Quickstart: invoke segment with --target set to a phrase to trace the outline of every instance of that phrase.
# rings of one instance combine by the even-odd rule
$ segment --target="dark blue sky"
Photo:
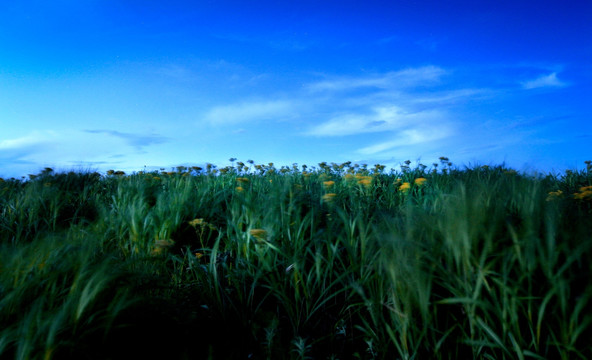
[[[73,167],[132,170],[209,162],[225,165],[230,157],[282,164],[354,161],[394,166],[409,158],[429,164],[442,155],[458,163],[498,164],[504,162],[513,167],[549,171],[583,166],[583,161],[592,158],[592,101],[592,1],[472,1],[262,2],[109,1],[58,1],[0,2],[0,176],[20,176],[46,166],[68,169]]]

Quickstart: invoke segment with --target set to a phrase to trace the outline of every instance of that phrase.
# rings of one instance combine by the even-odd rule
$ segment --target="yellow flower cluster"
[[[334,201],[336,194],[334,193],[328,193],[324,195],[323,194],[322,199],[325,202],[331,203],[330,202]]]
[[[553,191],[548,193],[548,195],[546,199],[546,201],[553,201],[558,199],[562,197],[563,196],[563,192],[560,190],[556,190],[558,191]]]
[[[427,182],[427,179],[422,177],[415,179],[414,182],[416,185],[421,186],[426,182]]]
[[[199,225],[207,224],[204,220],[203,218],[196,218],[196,219],[189,221],[188,224],[194,227],[198,226]]]
[[[578,193],[574,194],[574,198],[579,200],[588,199],[592,199],[592,186],[584,186],[580,188]]]
[[[370,176],[367,176],[359,174],[356,174],[355,176],[358,181],[357,182],[357,183],[366,187],[370,187],[372,184],[372,180],[374,179]]]
[[[336,183],[333,181],[324,181],[323,184],[325,188],[329,188],[333,186]]]
[[[163,240],[156,240],[154,246],[153,250],[151,252],[151,256],[156,256],[164,254],[168,249],[172,247],[175,243],[173,240],[169,239],[165,239]]]
[[[399,191],[406,193],[410,191],[411,186],[409,182],[405,182],[399,186]]]
[[[267,238],[268,234],[266,230],[262,229],[251,229],[249,232],[251,236],[252,236],[257,240],[260,242],[267,240]]]

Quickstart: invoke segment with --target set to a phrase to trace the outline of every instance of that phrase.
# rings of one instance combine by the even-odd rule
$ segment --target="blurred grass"
[[[592,169],[555,174],[523,174],[502,166],[455,167],[444,157],[432,169],[420,164],[412,169],[407,161],[400,171],[385,172],[384,165],[320,164],[316,167],[297,166],[276,168],[273,164],[238,163],[219,169],[209,164],[206,169],[180,167],[170,172],[55,173],[49,168],[27,180],[0,179],[0,358],[225,358],[302,359],[306,358],[355,359],[415,358],[458,359],[592,358],[591,266],[592,250]]]

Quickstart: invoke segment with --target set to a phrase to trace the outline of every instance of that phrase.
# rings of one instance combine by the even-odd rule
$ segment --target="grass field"
[[[592,168],[560,174],[525,174],[500,166],[478,166],[460,169],[443,159],[430,167],[406,163],[400,171],[348,163],[285,167],[237,162],[227,168],[178,168],[173,171],[126,174],[117,171],[56,173],[49,168],[27,180],[0,179],[0,358],[31,359],[207,358],[225,359],[592,359]]]

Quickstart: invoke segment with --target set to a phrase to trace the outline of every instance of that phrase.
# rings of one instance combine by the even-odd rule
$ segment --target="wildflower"
[[[397,178],[394,182],[394,185],[398,185],[402,183],[402,179],[401,178]]]
[[[344,175],[344,177],[346,181],[350,181],[354,179],[354,175],[350,174],[352,173],[348,173]]]
[[[362,176],[358,182],[358,184],[360,184],[366,187],[370,187],[372,182],[372,177],[368,176]]]
[[[335,183],[334,181],[324,181],[323,184],[326,188],[328,188],[332,187]]]
[[[196,252],[195,255],[195,256],[197,259],[201,259],[204,255],[204,254],[200,252]]]
[[[414,182],[416,185],[421,186],[426,182],[427,182],[427,179],[422,177],[415,179]]]
[[[334,193],[328,193],[322,196],[322,200],[325,202],[329,202],[329,203],[333,201],[336,196],[336,194]]]
[[[203,218],[196,218],[196,219],[189,221],[188,224],[194,227],[199,226],[197,225],[202,225],[206,224],[206,223]]]
[[[107,173],[107,175],[113,175],[115,171],[113,170],[108,170]]]
[[[160,248],[169,248],[173,246],[175,242],[173,240],[169,239],[166,239],[162,240],[156,240],[155,243],[155,247]]]
[[[156,176],[152,178],[154,179],[153,180],[159,181],[162,179],[160,177]]]
[[[407,193],[410,189],[411,186],[409,182],[404,182],[401,186],[400,184],[399,191],[400,191],[404,193]]]
[[[239,186],[234,189],[238,192],[243,192],[244,190],[244,188],[240,186]]]
[[[242,177],[238,177],[236,180],[240,183],[248,183],[250,180],[248,178]]]
[[[168,239],[164,239],[166,240],[156,240],[154,246],[153,250],[151,251],[151,255],[153,256],[157,256],[162,254],[167,250],[174,245],[175,241]]]
[[[113,173],[114,175],[121,176],[125,175],[125,172],[123,171],[117,171]]]
[[[251,229],[249,232],[251,236],[252,236],[259,241],[265,241],[267,237],[267,231],[263,229]]]
[[[592,186],[583,186],[585,187],[580,187],[579,191],[580,192],[573,195],[573,196],[575,199],[582,200],[587,198],[591,198],[592,200]]]
[[[552,201],[560,198],[561,196],[562,198],[563,192],[560,190],[556,190],[558,191],[553,191],[548,193],[548,195],[546,199],[546,201]]]

